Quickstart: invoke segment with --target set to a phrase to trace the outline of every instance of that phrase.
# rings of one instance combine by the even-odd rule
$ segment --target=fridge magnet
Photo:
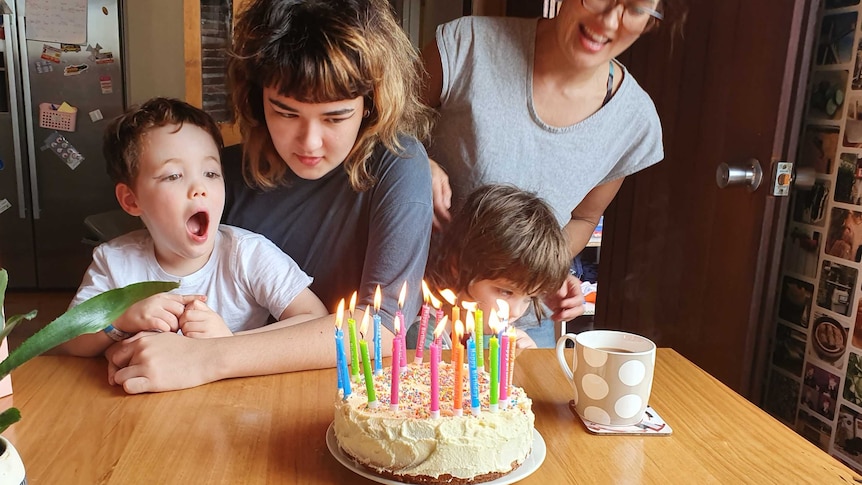
[[[798,381],[779,372],[773,371],[770,375],[764,400],[764,409],[772,415],[785,423],[793,424],[795,419],[797,405],[800,395],[800,385]]]
[[[43,60],[39,60],[34,63],[34,68],[37,73],[40,74],[51,72],[53,71],[53,66],[51,62]]]
[[[862,467],[862,414],[847,406],[842,404],[839,410],[834,443],[836,450],[850,458],[852,467],[859,469]]]
[[[828,452],[829,444],[832,433],[832,429],[830,425],[824,422],[815,415],[809,413],[804,410],[800,409],[797,418],[797,432],[824,451]]]
[[[79,64],[77,65],[69,65],[64,68],[64,76],[71,76],[78,75],[87,70],[90,67],[86,64]]]
[[[114,62],[112,52],[108,51],[108,52],[101,53],[102,46],[97,43],[95,47],[88,44],[86,49],[90,54],[89,59],[99,64],[108,64]]]
[[[816,277],[817,264],[818,256],[820,252],[822,237],[820,232],[800,225],[794,225],[790,230],[789,234],[785,241],[784,265],[786,272],[795,273],[811,278]]]
[[[108,75],[100,75],[99,79],[100,83],[100,86],[102,94],[109,94],[113,93],[112,84],[112,78]]]
[[[808,116],[814,118],[833,120],[837,120],[841,118],[845,95],[845,90],[850,73],[846,70],[830,70],[828,71],[819,71],[814,73],[811,84],[812,88],[809,103],[809,109]]]
[[[857,25],[857,11],[824,16],[822,21],[816,60],[818,65],[842,64],[850,61],[853,50],[854,31]]]
[[[817,179],[813,187],[809,189],[796,188],[794,191],[793,220],[797,222],[824,227],[826,218],[826,209],[830,195],[831,182],[827,180],[823,180]]]
[[[812,327],[811,344],[808,349],[808,355],[840,370],[843,369],[843,359],[849,343],[849,337],[850,329],[837,320],[825,314],[815,313]]]
[[[858,273],[858,269],[833,262],[825,259],[822,263],[820,279],[820,287],[817,293],[816,303],[820,307],[845,316],[849,316],[853,308],[850,302],[852,291],[856,284]]]
[[[819,414],[829,420],[834,419],[840,379],[838,376],[824,369],[809,363],[806,367],[803,383],[802,400],[801,404],[809,410]]]
[[[809,315],[812,303],[814,288],[812,284],[791,277],[785,276],[782,283],[782,287],[779,300],[779,309],[778,316],[787,322],[807,328],[808,324]]]
[[[45,140],[41,150],[50,150],[73,170],[85,159],[71,143],[62,135],[54,130]]]
[[[835,186],[834,201],[858,205],[862,205],[862,156],[852,153],[842,153],[839,157]]]
[[[7,199],[3,198],[5,199],[0,200],[0,214],[1,214],[13,206],[11,204]]]
[[[70,132],[74,132],[76,128],[76,121],[77,109],[64,102],[60,105],[50,103],[40,103],[39,108],[40,113],[39,126],[43,128]]]
[[[806,125],[800,146],[799,167],[812,167],[817,173],[826,174],[830,174],[833,169],[833,161],[838,148],[839,138],[839,127],[833,126]]]
[[[60,63],[61,55],[61,50],[55,47],[45,44],[43,44],[41,59],[55,63]]]
[[[780,323],[776,325],[776,333],[772,358],[772,364],[783,369],[798,377],[802,375],[807,337],[805,333]]]
[[[81,46],[76,44],[74,44],[60,43],[60,48],[62,52],[80,52],[81,50]]]
[[[94,110],[88,113],[90,118],[93,123],[97,122],[103,119],[103,115],[99,109]]]

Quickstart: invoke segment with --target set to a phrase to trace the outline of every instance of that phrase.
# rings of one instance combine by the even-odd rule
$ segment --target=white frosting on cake
[[[531,452],[535,417],[531,409],[531,401],[521,388],[514,387],[506,409],[490,412],[488,394],[488,373],[479,373],[481,413],[474,417],[470,411],[470,389],[466,365],[464,369],[464,416],[455,416],[453,412],[453,368],[446,362],[440,364],[440,418],[430,418],[430,364],[409,365],[407,371],[401,375],[399,411],[390,411],[390,373],[388,369],[374,380],[378,403],[376,408],[369,408],[364,381],[353,383],[352,393],[346,400],[336,399],[334,425],[335,435],[341,448],[358,462],[379,472],[387,472],[406,479],[412,476],[436,478],[446,474],[467,481],[490,474],[505,474],[520,465]]]

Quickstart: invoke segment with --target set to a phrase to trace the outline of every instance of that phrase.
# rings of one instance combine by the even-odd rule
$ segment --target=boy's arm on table
[[[126,392],[132,394],[184,389],[228,378],[263,375],[333,367],[336,362],[334,338],[334,314],[314,320],[268,331],[208,339],[193,339],[173,333],[142,333],[112,346],[106,351],[109,367],[109,383],[122,385]],[[391,355],[393,334],[382,331],[382,347],[384,356]],[[345,352],[349,352],[349,339],[345,331]],[[365,340],[370,340],[370,331]]]

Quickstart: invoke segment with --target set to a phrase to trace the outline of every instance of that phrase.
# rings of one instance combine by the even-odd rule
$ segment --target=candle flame
[[[340,330],[342,327],[344,308],[345,304],[345,300],[342,298],[339,302],[336,312],[335,317],[335,322],[336,328]]]
[[[402,309],[406,297],[407,287],[407,282],[405,281],[403,285],[399,294],[398,303],[397,301],[399,309]]]
[[[469,312],[474,312],[476,309],[478,305],[476,302],[462,301],[461,306]]]
[[[360,327],[360,331],[361,336],[363,339],[366,332],[368,327],[369,321],[369,311],[370,307],[366,306],[361,322]]]
[[[428,304],[431,297],[431,292],[427,284],[424,279],[423,279],[421,283],[422,287],[423,299],[426,304]]]
[[[431,305],[437,310],[441,309],[442,303],[442,302],[433,295],[430,291],[428,296],[429,296],[431,303]]]
[[[508,332],[510,339],[513,339],[517,337],[517,333],[514,326],[510,326],[508,330]]]
[[[435,339],[440,337],[445,329],[448,317],[444,315],[441,319],[437,324],[434,330],[434,335]]]
[[[350,317],[351,318],[353,318],[356,303],[357,297],[357,293],[358,292],[354,291],[351,297],[349,305]]]
[[[456,302],[456,296],[454,292],[452,290],[448,289],[444,289],[439,292],[443,299],[445,299],[449,304],[454,306]]]
[[[464,333],[464,326],[460,319],[455,322],[455,331],[456,339],[460,341]]]
[[[381,304],[381,300],[382,298],[380,285],[378,284],[376,287],[374,294],[374,298],[373,302],[375,311],[375,313],[379,312],[379,311]]]
[[[508,320],[509,316],[509,306],[506,301],[501,299],[497,299],[496,301],[499,311],[498,317],[502,320]]]
[[[498,318],[496,310],[492,309],[488,321],[488,323],[493,333],[497,333],[500,325],[499,318]]]
[[[466,332],[470,334],[475,334],[475,320],[472,312],[468,311],[467,315],[466,316]]]

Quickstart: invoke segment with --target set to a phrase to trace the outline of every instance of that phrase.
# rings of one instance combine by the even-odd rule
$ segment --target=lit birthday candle
[[[491,411],[496,412],[498,408],[499,385],[498,348],[497,327],[498,323],[497,319],[496,312],[492,311],[489,319],[489,323],[492,330],[492,335],[489,342],[489,361],[490,379],[489,402]]]
[[[345,400],[352,393],[351,388],[349,375],[347,367],[347,362],[344,350],[343,333],[342,328],[344,308],[344,299],[341,299],[338,305],[335,318],[335,323],[336,327],[335,336],[337,359],[337,370],[339,389],[342,390],[342,396]]]
[[[431,381],[430,386],[431,391],[430,402],[430,414],[432,419],[436,419],[440,417],[439,410],[439,366],[441,358],[441,344],[440,337],[445,328],[445,316],[439,324],[435,328],[432,342],[430,346],[430,377]]]
[[[474,323],[472,318],[469,313],[467,316],[467,331],[470,335],[467,341],[466,351],[468,362],[468,369],[470,385],[471,407],[471,413],[477,417],[480,413],[479,388],[478,380],[477,355],[475,341]]]
[[[435,329],[444,318],[444,312],[442,308],[442,302],[436,298],[435,298],[433,294],[429,294],[430,300],[431,300],[431,304],[435,309],[435,322],[437,322]],[[438,345],[442,345],[441,344],[438,340]],[[442,351],[440,355],[442,357]]]
[[[516,332],[515,328],[510,326],[509,329],[509,341],[508,370],[508,395],[512,396],[513,379],[515,358],[516,340]]]
[[[448,289],[444,289],[440,291],[441,297],[445,300],[452,306],[451,321],[454,322],[458,321],[460,318],[460,307],[457,306],[457,296],[452,290]]]
[[[475,310],[475,340],[476,344],[477,368],[484,368],[484,323],[483,312],[477,303]]]
[[[464,347],[461,343],[461,339],[464,333],[464,327],[461,321],[457,320],[454,325],[455,329],[453,343],[454,386],[453,407],[455,416],[461,416],[463,412],[463,369]]]
[[[382,299],[380,286],[377,285],[374,295],[373,332],[374,330],[373,340],[375,361],[374,366],[374,375],[382,375],[382,356],[381,323],[381,318],[379,314],[379,310],[381,305],[381,299]]]
[[[497,316],[499,320],[498,326],[495,332],[498,338],[498,342],[502,340],[504,330],[508,327],[509,313],[509,304],[504,300],[498,299],[496,300],[497,306]],[[502,365],[502,361],[500,358],[501,347],[498,351],[498,365]]]
[[[349,308],[350,314],[348,318],[349,341],[351,352],[351,364],[350,375],[352,379],[358,381],[359,379],[359,349],[358,344],[356,322],[353,316],[357,295],[355,291],[351,298]]]
[[[390,409],[393,411],[398,411],[399,407],[399,384],[400,378],[399,359],[399,355],[401,351],[401,345],[397,337],[393,339],[391,372]],[[394,321],[395,336],[399,335],[399,319],[396,317]]]
[[[396,320],[399,320],[400,325],[399,339],[400,337],[401,351],[399,355],[400,372],[403,373],[407,371],[406,340],[405,335],[407,330],[407,326],[402,312],[407,290],[407,282],[405,281],[399,294],[398,302],[398,309],[396,312]]]
[[[424,303],[421,309],[420,322],[415,354],[414,363],[422,363],[428,322],[430,317],[430,308],[429,304],[430,298],[430,290],[424,280],[422,282],[422,288]]]
[[[508,393],[508,364],[509,342],[509,337],[508,333],[505,329],[500,332],[501,337],[499,345],[500,345],[500,381],[499,392],[500,396],[499,403],[501,409],[507,409]]]
[[[482,340],[477,340],[476,336],[474,315],[478,307],[478,303],[472,302],[462,301],[461,305],[465,310],[465,319],[467,331],[474,339],[474,344],[479,341],[483,344]],[[479,362],[483,362],[483,354],[484,352],[483,345],[474,345],[476,357],[477,367]],[[469,362],[469,355],[468,360]]]
[[[359,342],[362,359],[363,372],[364,376],[367,394],[367,400],[369,408],[376,408],[378,404],[376,399],[376,395],[374,386],[374,382],[368,350],[368,346],[364,338],[366,332],[369,324],[369,308],[366,307],[360,326],[360,337]]]

